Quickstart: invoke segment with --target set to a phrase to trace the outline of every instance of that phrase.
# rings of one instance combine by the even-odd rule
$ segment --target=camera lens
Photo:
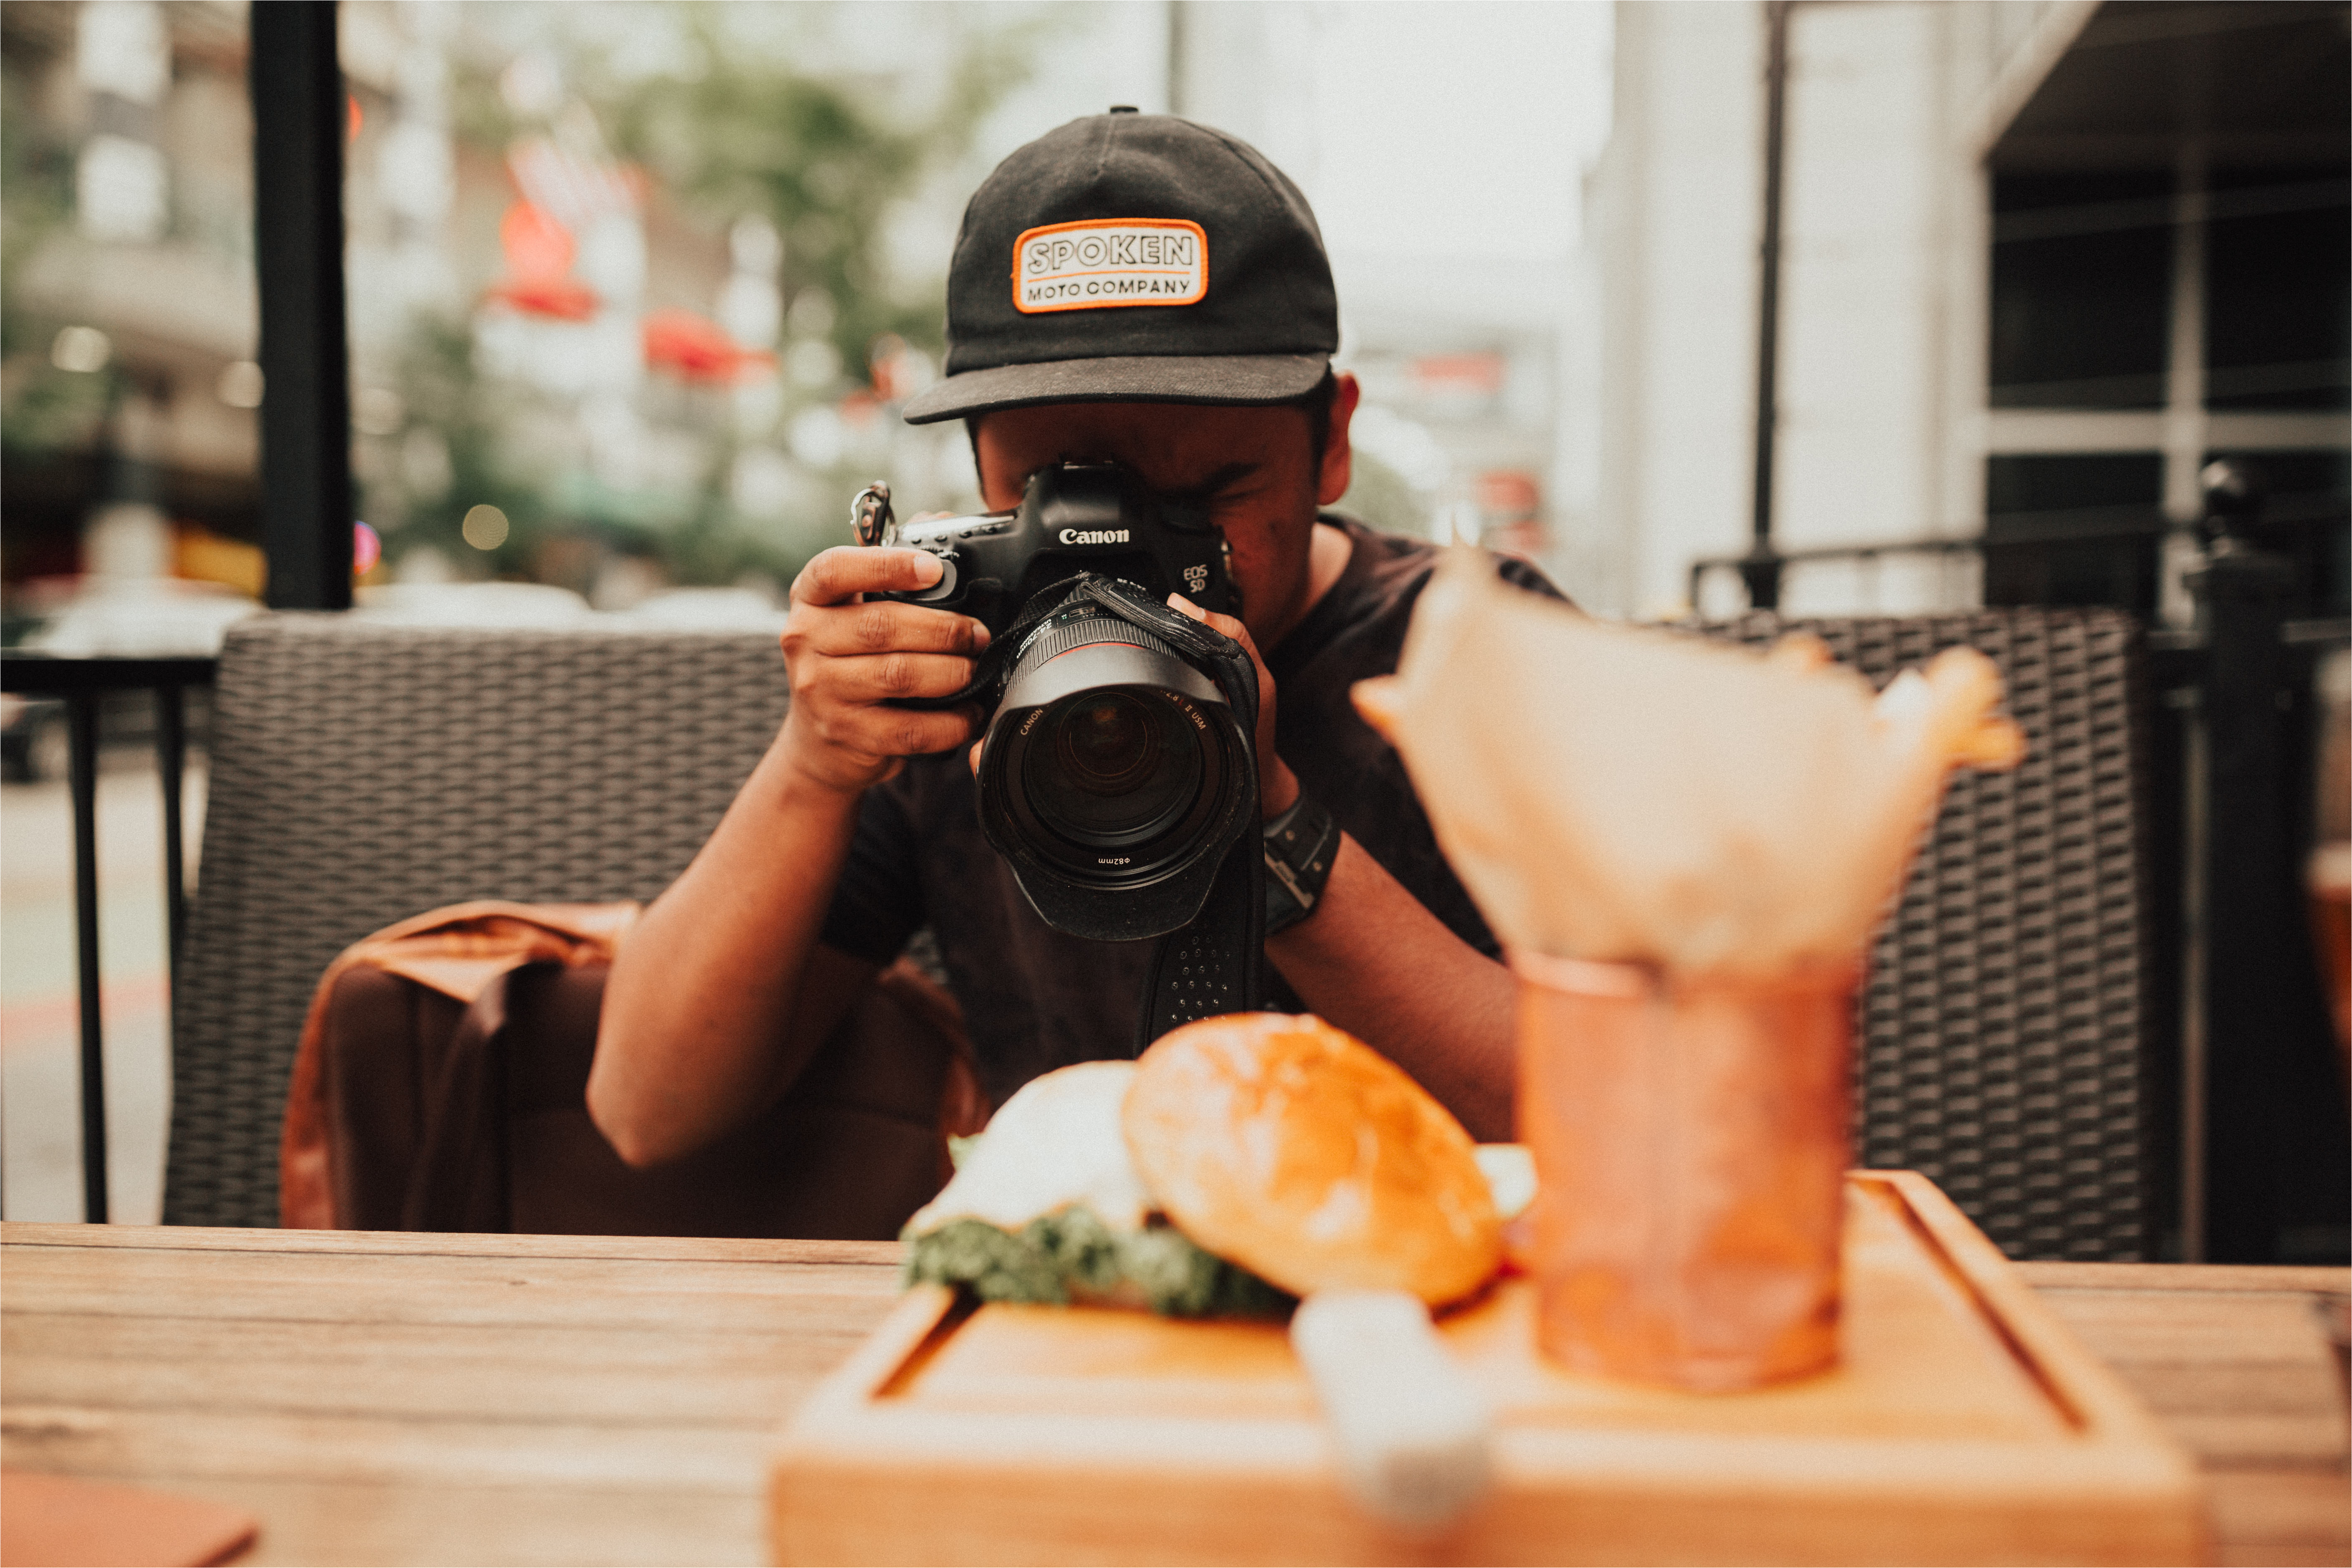
[[[1019,647],[979,759],[976,805],[988,842],[1008,859],[1032,904],[1054,928],[1097,941],[1128,941],[1165,934],[1197,916],[1231,850],[1251,832],[1256,816],[1254,756],[1248,737],[1215,680],[1154,633],[1104,612],[1092,599],[1075,595],[1032,626]]]
[[[1163,693],[1097,688],[1065,699],[1047,711],[1038,741],[1024,750],[1023,774],[1032,807],[1043,825],[1076,845],[1093,848],[1118,848],[1151,837],[1187,813],[1200,792],[1203,770],[1197,731]]]
[[[1150,718],[1134,696],[1107,690],[1069,704],[1052,725],[1056,753],[1080,789],[1105,797],[1127,795],[1155,761],[1158,750]]]

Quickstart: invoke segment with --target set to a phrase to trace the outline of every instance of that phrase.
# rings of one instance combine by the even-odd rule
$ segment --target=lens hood
[[[1201,914],[1226,854],[1257,815],[1253,740],[1219,684],[1156,630],[1134,623],[1134,606],[1076,592],[1032,626],[1017,647],[982,752],[978,788],[982,828],[1042,918],[1060,931],[1099,941],[1138,940],[1178,931]]]

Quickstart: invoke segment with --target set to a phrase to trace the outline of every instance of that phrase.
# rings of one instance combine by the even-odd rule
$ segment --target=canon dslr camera
[[[1235,602],[1223,542],[1204,505],[1157,495],[1115,464],[1055,464],[1033,475],[1016,510],[902,523],[892,517],[887,486],[863,491],[852,510],[861,543],[920,548],[940,557],[943,574],[932,589],[884,596],[972,616],[994,638],[967,691],[908,705],[944,709],[975,702],[990,715],[977,776],[982,827],[1042,917],[1059,930],[1097,940],[1132,940],[1176,931],[1201,913],[1222,864],[1258,818],[1252,711],[1245,722],[1220,679],[1217,659],[1198,651],[1202,630],[1163,607],[1176,591],[1207,610],[1231,614]]]

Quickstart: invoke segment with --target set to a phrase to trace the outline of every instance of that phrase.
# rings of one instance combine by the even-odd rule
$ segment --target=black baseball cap
[[[1130,401],[1269,405],[1298,398],[1318,384],[1339,342],[1336,294],[1317,222],[1299,189],[1265,157],[1236,137],[1183,119],[1118,109],[1067,123],[1013,153],[991,174],[968,204],[950,268],[945,378],[908,403],[903,416],[913,425],[1044,403]]]

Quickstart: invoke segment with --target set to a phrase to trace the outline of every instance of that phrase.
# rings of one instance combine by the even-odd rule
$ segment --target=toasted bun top
[[[1143,1053],[1121,1112],[1127,1142],[1139,1172],[1170,1217],[1199,1245],[1298,1295],[1331,1289],[1402,1289],[1437,1305],[1467,1296],[1490,1276],[1499,1261],[1499,1222],[1468,1135],[1452,1115],[1403,1071],[1355,1038],[1313,1016],[1246,1013],[1202,1020],[1171,1031]]]

